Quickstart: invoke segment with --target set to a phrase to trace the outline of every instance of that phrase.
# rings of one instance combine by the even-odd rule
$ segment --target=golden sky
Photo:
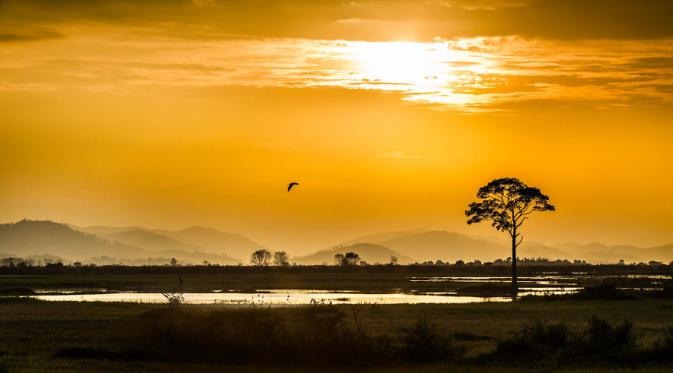
[[[139,225],[173,228],[202,224],[247,235],[266,245],[298,253],[320,249],[360,234],[401,229],[428,228],[491,235],[489,226],[466,226],[463,212],[479,187],[495,177],[516,176],[549,194],[557,212],[534,217],[526,228],[526,239],[554,243],[573,241],[654,245],[673,241],[673,5],[668,0],[636,1],[624,0],[262,1],[0,0],[0,220],[49,219],[77,224]],[[288,181],[301,183],[296,192],[284,192]]]

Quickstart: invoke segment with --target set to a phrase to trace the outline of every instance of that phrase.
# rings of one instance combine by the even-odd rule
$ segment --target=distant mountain
[[[225,253],[229,256],[239,259],[246,263],[252,252],[264,247],[258,243],[241,235],[220,231],[213,228],[195,226],[176,231],[177,232],[162,230],[153,230],[155,232],[176,240],[200,247],[204,252],[216,253],[220,254]]]
[[[95,235],[102,236],[121,232],[132,231],[136,230],[151,231],[151,229],[147,229],[139,226],[133,226],[115,227],[99,225],[95,226],[88,226],[82,227],[69,224],[65,224],[69,227],[74,230]]]
[[[126,263],[144,261],[169,263],[170,259],[174,257],[183,263],[200,263],[205,260],[212,263],[229,264],[235,264],[239,262],[235,259],[222,255],[200,252],[197,247],[179,242],[166,237],[139,230],[111,233],[106,236],[102,237],[89,233],[81,232],[66,225],[48,221],[32,221],[24,220],[16,223],[0,225],[0,251],[11,253],[15,256],[28,257],[44,254],[58,256],[70,261],[90,262],[92,258],[102,259],[94,262]]]
[[[387,247],[370,243],[357,243],[351,245],[339,246],[325,250],[306,256],[294,258],[290,261],[299,264],[333,264],[335,254],[344,254],[351,251],[359,254],[360,258],[370,264],[379,263],[384,264],[390,262],[391,255],[397,257],[400,264],[406,264],[415,261]]]
[[[197,250],[206,253],[228,256],[237,262],[246,262],[252,252],[264,247],[258,243],[244,236],[232,233],[223,232],[213,228],[195,226],[176,231],[161,229],[154,229],[135,226],[123,227],[95,226],[76,227],[77,230],[107,237],[124,242],[132,242],[142,247],[160,247],[184,250]],[[181,244],[189,247],[180,247]]]
[[[18,256],[23,256],[47,254],[55,255],[73,260],[85,260],[95,256],[105,255],[109,256],[124,257],[136,256],[140,253],[146,254],[137,248],[126,244],[109,242],[93,235],[76,231],[65,225],[48,221],[35,221],[23,220],[19,222],[0,225],[0,251],[13,253]]]
[[[496,242],[463,234],[444,231],[432,231],[419,229],[410,231],[386,232],[363,236],[350,240],[345,243],[360,242],[370,242],[387,247],[420,262],[431,260],[455,261],[460,259],[469,261],[474,259],[485,260],[492,260],[511,256],[511,248],[505,239],[501,242]],[[524,242],[517,253],[519,257],[571,258],[571,254],[566,251],[540,243],[530,242]]]
[[[394,239],[406,236],[425,233],[429,230],[421,229],[416,229],[414,230],[394,231],[377,233],[360,236],[347,241],[342,242],[340,245],[351,245],[355,243],[363,242],[367,242],[374,243],[383,242]]]
[[[646,262],[652,260],[668,263],[673,260],[673,244],[664,245],[644,248],[628,245],[608,245],[596,242],[585,244],[567,243],[556,245],[575,254],[580,258],[593,263],[614,263],[623,260],[628,263],[635,262]]]
[[[187,244],[163,235],[140,229],[132,229],[134,230],[122,231],[101,236],[109,240],[119,242],[152,251],[176,250],[191,251],[200,251],[198,246]]]
[[[517,252],[517,256],[521,258],[537,258],[560,259],[566,259],[573,260],[578,258],[569,252],[556,247],[554,247],[538,242],[530,242],[524,241],[518,249]],[[507,252],[511,251],[511,246],[503,245],[503,247]]]
[[[444,260],[454,261],[459,259],[468,260],[478,259],[483,260],[491,260],[509,256],[503,245],[480,239],[472,238],[466,235],[451,232],[441,231],[426,231],[424,232],[408,234],[375,243],[388,247],[405,255],[420,261],[441,259]]]

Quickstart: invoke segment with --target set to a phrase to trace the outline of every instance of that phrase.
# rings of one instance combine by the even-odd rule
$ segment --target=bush
[[[618,365],[631,364],[636,358],[635,352],[636,340],[631,322],[627,321],[613,326],[606,321],[592,316],[583,332],[572,333],[565,324],[546,324],[539,321],[531,325],[524,325],[511,337],[498,341],[496,349],[488,358],[496,361],[527,365],[536,364],[546,364],[555,366],[566,365],[580,365],[585,366],[599,363],[604,364]],[[667,346],[664,342],[661,346]]]
[[[546,324],[540,321],[536,321],[533,325],[524,325],[511,337],[498,341],[496,350],[491,357],[497,360],[519,361],[524,360],[547,360],[553,358],[560,348],[564,347],[568,344],[571,335],[569,330],[566,325],[561,323],[555,324]]]
[[[590,319],[582,337],[577,343],[588,353],[595,353],[618,352],[633,348],[635,345],[635,336],[633,332],[633,325],[630,321],[626,320],[622,323],[615,326],[610,325],[607,321],[598,318],[594,316]]]
[[[374,337],[352,324],[344,313],[335,308],[312,307],[293,310],[290,318],[282,318],[272,309],[246,309],[214,311],[206,314],[189,313],[173,307],[160,311],[155,310],[143,317],[149,322],[138,336],[132,354],[150,356],[156,359],[181,362],[190,361],[227,363],[296,364],[318,364],[327,363],[338,366],[384,362],[392,359],[389,340],[382,337]]]
[[[664,338],[656,342],[650,351],[650,359],[654,361],[665,362],[673,363],[673,326],[667,329],[667,333]]]
[[[460,357],[464,350],[463,346],[457,346],[454,340],[449,333],[434,324],[430,324],[424,317],[417,321],[413,327],[407,329],[403,329],[401,333],[401,353],[408,361],[419,362],[444,361],[455,360]]]
[[[617,299],[631,299],[636,297],[625,293],[621,290],[617,288],[616,284],[612,283],[597,284],[599,285],[586,286],[572,298],[581,299],[610,300]]]

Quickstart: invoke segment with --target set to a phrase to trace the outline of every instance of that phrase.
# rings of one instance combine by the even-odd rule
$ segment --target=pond
[[[460,296],[448,293],[417,294],[337,292],[313,290],[292,289],[294,290],[265,290],[255,293],[228,292],[192,293],[183,294],[184,302],[190,304],[267,305],[271,306],[292,305],[328,304],[455,304],[512,301],[506,297],[494,297]],[[166,303],[168,299],[161,293],[112,292],[108,293],[86,294],[40,294],[29,297],[45,301],[103,302],[160,303]]]

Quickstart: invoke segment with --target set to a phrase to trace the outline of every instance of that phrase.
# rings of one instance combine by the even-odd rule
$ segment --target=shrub
[[[412,327],[402,330],[401,335],[401,354],[408,360],[415,362],[446,361],[455,360],[460,357],[464,350],[463,346],[456,345],[454,340],[451,335],[441,328],[434,324],[429,323],[426,318],[420,318]]]
[[[635,345],[635,336],[633,332],[633,324],[627,320],[615,326],[610,325],[607,321],[600,319],[594,316],[590,319],[582,337],[578,340],[578,344],[588,353],[594,353],[617,352],[633,348]]]
[[[673,327],[669,327],[666,334],[663,339],[656,342],[651,349],[649,354],[650,359],[654,361],[667,362],[673,362]]]
[[[568,344],[571,334],[566,325],[561,323],[555,324],[546,324],[540,321],[536,321],[533,325],[524,325],[511,337],[498,341],[496,349],[492,357],[499,360],[519,361],[523,359],[532,360],[543,360],[553,358],[560,348],[564,347]]]
[[[387,361],[392,359],[387,338],[372,336],[350,323],[344,313],[335,308],[312,307],[294,310],[285,319],[271,309],[244,309],[215,311],[204,314],[183,312],[178,308],[169,308],[162,311],[154,310],[143,318],[147,320],[147,326],[141,330],[133,346],[136,356],[138,351],[155,359],[171,361],[191,361],[224,363],[299,364],[310,364],[353,365]]]

